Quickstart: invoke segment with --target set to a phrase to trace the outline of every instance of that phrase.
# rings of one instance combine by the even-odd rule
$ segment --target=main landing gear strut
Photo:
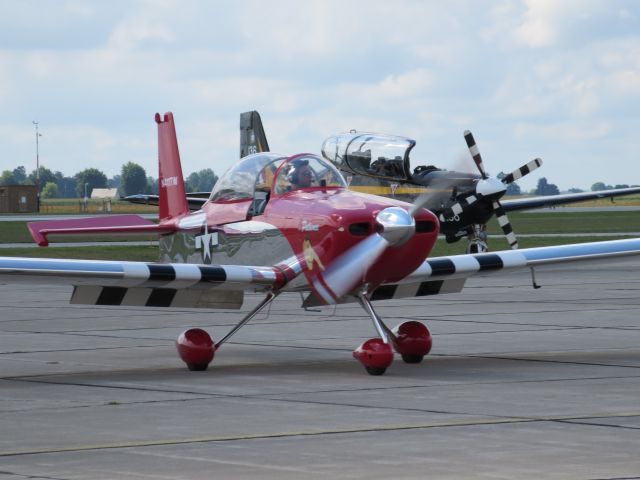
[[[269,292],[264,300],[261,302],[251,311],[225,336],[217,343],[215,344],[208,333],[201,329],[190,329],[180,334],[176,342],[176,346],[180,357],[191,371],[201,371],[206,370],[210,362],[213,360],[215,353],[220,347],[224,343],[257,314],[274,300],[279,293]]]
[[[419,322],[413,321],[404,322],[392,330],[388,328],[375,311],[369,299],[364,292],[356,295],[359,302],[371,318],[379,336],[366,341],[353,352],[353,356],[362,363],[368,373],[372,375],[382,375],[393,361],[395,349],[406,363],[420,363],[430,351],[432,346],[432,337],[426,326]],[[178,353],[189,369],[193,371],[201,371],[206,370],[220,346],[229,340],[234,334],[274,300],[279,293],[271,292],[218,342],[214,343],[209,334],[204,330],[197,328],[187,330],[180,335],[176,342]]]
[[[420,363],[430,351],[432,346],[432,337],[426,326],[419,322],[415,321],[404,322],[392,330],[389,329],[375,311],[369,299],[363,291],[356,296],[359,302],[371,318],[380,337],[367,340],[353,352],[353,356],[362,363],[368,373],[372,375],[382,375],[393,361],[393,350],[399,353],[406,363]]]

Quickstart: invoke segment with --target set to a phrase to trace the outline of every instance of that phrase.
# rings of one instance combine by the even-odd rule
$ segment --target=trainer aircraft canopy
[[[411,171],[409,153],[416,143],[413,139],[391,135],[359,132],[336,135],[325,140],[322,147],[322,155],[343,170],[359,175],[381,178],[396,181],[407,181],[411,179]]]

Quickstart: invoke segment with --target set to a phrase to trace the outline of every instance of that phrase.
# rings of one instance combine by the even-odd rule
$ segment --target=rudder
[[[259,113],[255,111],[240,113],[240,159],[250,154],[262,152],[270,152],[269,147]]]
[[[173,116],[172,112],[166,112],[163,117],[157,112],[154,119],[158,125],[158,139],[159,173],[158,183],[159,191],[159,216],[161,222],[171,218],[189,213],[189,208],[187,202],[175,127]]]

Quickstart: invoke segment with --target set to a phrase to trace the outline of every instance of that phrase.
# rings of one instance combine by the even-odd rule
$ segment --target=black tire
[[[408,355],[402,355],[402,358],[404,362],[410,364],[414,364],[421,363],[424,357],[423,355],[410,355],[406,354]]]
[[[191,364],[193,365],[188,365],[188,369],[191,371],[203,371],[207,370],[208,364]]]
[[[379,376],[384,374],[386,370],[386,367],[365,367],[366,371],[371,375],[375,376]]]

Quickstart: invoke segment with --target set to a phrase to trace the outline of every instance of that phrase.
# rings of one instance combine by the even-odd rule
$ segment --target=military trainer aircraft
[[[507,190],[508,185],[530,173],[542,165],[542,159],[536,158],[502,178],[491,177],[486,173],[481,155],[471,132],[465,130],[464,137],[479,174],[445,170],[429,165],[422,165],[411,170],[410,153],[416,143],[413,139],[399,136],[351,131],[347,133],[327,138],[322,147],[322,155],[336,165],[347,177],[350,189],[358,191],[413,201],[428,188],[431,193],[425,206],[438,216],[440,223],[440,230],[449,244],[467,237],[467,254],[487,251],[486,225],[494,214],[511,247],[515,249],[518,245],[517,239],[507,215],[508,211],[516,211],[626,195],[640,192],[640,187],[501,200]],[[240,157],[252,153],[269,151],[268,144],[260,116],[256,110],[240,114]]]
[[[0,257],[0,282],[63,283],[74,285],[70,303],[96,305],[195,308],[241,308],[245,292],[261,292],[265,298],[216,343],[202,329],[188,329],[176,340],[179,355],[191,370],[205,370],[221,346],[282,292],[300,292],[304,296],[303,307],[333,305],[357,301],[370,317],[377,335],[358,346],[352,354],[371,375],[381,375],[392,363],[396,351],[407,363],[419,363],[431,350],[432,338],[425,324],[410,320],[390,329],[375,311],[374,303],[384,299],[428,296],[460,291],[469,276],[495,274],[514,269],[536,268],[559,263],[594,260],[610,262],[619,257],[640,254],[640,239],[635,239],[429,258],[441,227],[437,216],[422,205],[429,199],[421,197],[413,204],[350,190],[337,168],[323,157],[307,153],[285,156],[269,152],[250,154],[239,161],[221,177],[201,209],[191,213],[187,204],[173,114],[156,115],[159,151],[159,224],[132,215],[29,223],[29,228],[38,245],[46,246],[51,236],[63,234],[123,234],[156,233],[159,237],[160,263]]]

